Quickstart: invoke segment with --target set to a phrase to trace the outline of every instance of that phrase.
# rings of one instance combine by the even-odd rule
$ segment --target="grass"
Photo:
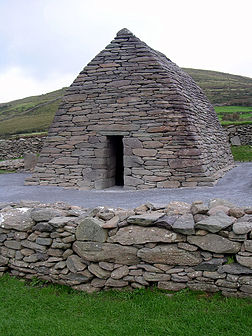
[[[248,146],[231,146],[231,150],[235,161],[244,162],[252,161],[252,146],[246,145]]]
[[[225,298],[219,295],[210,296],[203,293],[194,293],[186,290],[176,294],[172,297],[168,296],[164,292],[156,290],[137,290],[133,292],[127,292],[109,291],[91,295],[74,291],[66,287],[52,285],[41,288],[34,287],[9,276],[5,275],[0,280],[0,334],[4,336],[28,336],[32,335],[41,336],[47,335],[54,336],[132,336],[169,336],[193,336],[197,335],[204,336],[250,336],[252,327],[252,301],[248,299]]]
[[[215,106],[215,111],[218,113],[233,113],[238,111],[241,112],[250,112],[251,115],[252,111],[252,107],[244,106]]]
[[[252,124],[252,107],[250,106],[215,106],[215,110],[219,119],[220,120],[222,125],[239,125]]]
[[[12,170],[8,170],[0,169],[0,174],[14,173],[16,171]]]

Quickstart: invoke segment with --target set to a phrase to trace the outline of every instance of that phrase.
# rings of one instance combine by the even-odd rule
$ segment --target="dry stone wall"
[[[186,288],[211,292],[221,291],[224,296],[252,297],[252,208],[238,208],[224,200],[216,199],[206,204],[200,201],[189,204],[181,202],[172,202],[166,206],[148,203],[131,210],[98,207],[93,209],[85,209],[60,203],[51,204],[23,201],[16,204],[0,203],[0,275],[5,272],[28,279],[35,277],[52,282],[68,285],[78,290],[93,292],[109,288],[124,289],[144,288],[154,285],[161,289],[176,291]]]
[[[227,133],[230,144],[238,146],[241,145],[248,145],[252,146],[252,125],[248,125],[230,125],[225,127],[225,129]]]
[[[24,156],[24,153],[40,153],[41,150],[43,146],[46,136],[36,137],[32,136],[34,137],[29,137],[10,139],[0,139],[0,160],[7,160],[17,158]]]

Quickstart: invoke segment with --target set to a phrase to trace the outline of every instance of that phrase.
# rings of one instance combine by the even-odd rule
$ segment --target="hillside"
[[[16,134],[47,131],[66,88],[62,89],[38,96],[26,97],[26,98],[0,104],[0,136],[6,136]],[[213,71],[202,70],[185,68],[184,70],[189,73],[206,94],[213,105],[236,105],[252,107],[252,78],[239,76]],[[228,121],[230,118],[234,120],[233,114],[239,115],[241,108],[237,107],[238,110],[226,111],[216,109],[218,113],[229,113],[226,119],[220,114],[220,119]],[[252,108],[247,108],[246,115],[241,111],[246,117],[243,122],[252,120]]]
[[[194,69],[184,68],[184,69],[196,82],[203,90],[212,104],[215,105],[228,105],[230,106],[235,105],[248,106],[252,106],[252,78],[234,75],[220,72]]]

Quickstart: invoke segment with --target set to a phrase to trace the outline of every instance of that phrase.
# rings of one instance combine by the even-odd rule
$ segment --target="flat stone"
[[[27,231],[31,229],[33,227],[34,223],[33,219],[31,217],[31,209],[27,208],[14,208],[16,209],[11,209],[6,212],[2,212],[0,215],[0,228],[7,229],[13,229],[19,231]]]
[[[113,263],[103,262],[99,262],[99,266],[104,269],[110,271],[112,271],[114,269],[114,265]]]
[[[188,242],[197,246],[204,250],[217,253],[236,253],[240,250],[241,244],[237,242],[233,242],[228,240],[228,239],[215,234],[207,234],[203,236],[188,236],[187,239]]]
[[[51,238],[47,238],[39,237],[36,239],[36,243],[41,245],[50,246],[52,242],[52,239]]]
[[[182,215],[187,213],[191,213],[190,211],[191,205],[187,203],[179,201],[173,201],[169,203],[166,209],[166,212],[168,216],[175,215]]]
[[[202,260],[199,252],[191,252],[180,249],[173,245],[163,244],[165,245],[159,245],[153,248],[143,248],[138,251],[137,256],[146,262],[151,263],[159,263],[169,265],[189,265],[191,266],[199,264]]]
[[[210,232],[215,233],[226,228],[234,223],[235,219],[235,218],[227,216],[224,212],[219,212],[217,214],[204,219],[199,222],[195,224],[195,228],[200,229],[202,229]]]
[[[189,287],[189,289],[196,291],[213,292],[218,292],[219,290],[219,289],[216,285],[207,283],[200,283],[194,282],[190,283],[190,281],[187,286]]]
[[[128,217],[127,222],[131,224],[139,225],[144,226],[149,226],[153,225],[156,221],[160,220],[165,214],[166,213],[153,212],[149,212],[151,213],[146,213],[141,215],[137,215]]]
[[[239,275],[240,274],[252,274],[252,270],[237,263],[234,263],[230,264],[226,264],[218,268],[218,273],[223,274],[221,273],[235,274]]]
[[[116,244],[105,243],[95,242],[89,242],[77,241],[73,243],[73,250],[81,257],[86,260],[93,262],[100,262],[104,261],[126,265],[133,265],[139,262],[139,258],[137,256],[137,250],[135,247],[123,246]]]
[[[1,255],[0,256],[0,266],[4,266],[8,264],[9,260],[10,259]]]
[[[252,285],[242,285],[240,288],[241,291],[247,293],[252,294]]]
[[[119,220],[119,216],[114,216],[114,217],[104,223],[102,223],[102,227],[105,229],[112,229],[117,227],[120,219]]]
[[[216,271],[219,267],[221,265],[225,262],[225,260],[221,258],[214,258],[208,261],[204,261],[198,265],[193,268],[197,271],[207,271],[212,272]]]
[[[229,208],[235,208],[236,206],[230,202],[222,199],[217,198],[212,200],[209,203],[209,205],[210,209],[217,206],[222,205],[220,206],[225,206]]]
[[[203,277],[205,277],[216,280],[217,279],[225,278],[226,276],[225,274],[221,274],[215,271],[204,271],[203,273]]]
[[[107,280],[105,284],[106,287],[118,287],[118,288],[127,286],[128,284],[128,282],[126,281],[113,279],[111,278]]]
[[[61,217],[57,216],[59,217],[55,217],[49,220],[49,224],[56,228],[58,228],[62,227],[66,225],[70,222],[73,221],[73,217],[64,217],[66,216]]]
[[[172,229],[176,232],[178,232],[185,235],[190,235],[195,233],[194,224],[195,226],[193,215],[191,214],[184,214],[178,218],[172,226]]]
[[[209,209],[207,205],[202,202],[194,202],[191,207],[191,211],[193,215],[200,214],[207,214],[207,213]]]
[[[106,279],[94,278],[91,282],[91,284],[92,286],[97,288],[101,288],[105,286]]]
[[[233,228],[232,228],[234,233],[237,234],[246,234],[252,231],[252,222],[237,222],[233,224]]]
[[[79,256],[75,255],[71,255],[67,258],[66,262],[66,265],[70,272],[75,273],[81,271],[83,271],[87,266],[83,263],[81,258]]]
[[[52,208],[36,208],[31,211],[31,217],[34,221],[39,222],[48,221],[55,217],[57,217],[64,216],[64,212],[61,210],[56,209]]]
[[[234,282],[228,281],[225,279],[219,279],[214,283],[218,286],[228,288],[238,288],[239,286],[239,284]]]
[[[213,207],[209,209],[208,214],[210,216],[211,216],[215,215],[220,212],[223,212],[228,215],[230,208],[226,206],[222,205],[218,205],[218,206]]]
[[[185,240],[184,237],[179,234],[173,232],[162,228],[152,227],[144,227],[133,225],[131,225],[126,227],[120,228],[116,234],[110,238],[108,242],[119,243],[123,245],[144,244],[150,242],[161,242],[168,243],[181,242]]]
[[[18,241],[12,240],[8,240],[4,242],[4,245],[8,248],[18,250],[22,249],[21,248],[21,243]]]
[[[179,248],[189,251],[197,251],[198,249],[196,246],[188,244],[189,243],[178,243],[178,248]]]
[[[245,240],[244,245],[245,250],[251,252],[252,252],[252,240]]]
[[[239,278],[239,282],[240,284],[244,284],[252,286],[252,276],[242,276],[240,277]]]
[[[129,270],[128,266],[124,265],[124,266],[119,267],[112,271],[111,276],[112,279],[114,279],[118,280],[128,275],[129,274]]]
[[[252,255],[250,256],[244,256],[236,255],[236,258],[237,262],[243,266],[247,267],[252,269]]]
[[[91,294],[99,291],[99,288],[91,285],[92,284],[85,283],[87,284],[82,284],[73,286],[73,289],[85,292],[89,294]]]
[[[97,277],[101,279],[106,279],[110,277],[110,272],[103,269],[97,264],[92,264],[88,266],[88,270]]]
[[[69,273],[66,275],[62,276],[64,280],[66,280],[71,285],[82,283],[85,283],[89,281],[94,276],[90,276],[90,273],[88,272],[83,271],[82,274],[76,273]]]
[[[172,291],[179,291],[185,288],[186,288],[186,284],[185,283],[181,283],[170,281],[164,281],[166,282],[160,281],[158,284],[158,288],[161,289]]]
[[[174,224],[179,217],[181,215],[172,215],[170,216],[166,215],[164,216],[155,222],[155,226],[163,227],[167,229],[172,229],[173,224]]]
[[[238,208],[231,208],[229,211],[228,215],[236,218],[240,218],[245,215],[244,209],[240,208],[236,207]]]
[[[171,277],[169,274],[159,273],[144,272],[143,277],[146,281],[152,282],[165,281],[169,281]]]
[[[240,218],[237,219],[237,222],[248,222],[252,223],[252,215],[246,214]]]
[[[39,251],[44,251],[46,250],[46,246],[43,246],[31,241],[27,240],[22,240],[21,242],[21,246],[26,247],[24,248],[32,249],[36,251],[38,250]]]
[[[40,222],[33,226],[33,230],[35,231],[46,232],[50,232],[54,231],[54,229],[51,225],[46,222]]]
[[[76,239],[82,241],[90,241],[101,242],[105,242],[107,238],[107,230],[103,229],[102,226],[103,222],[95,218],[90,217],[86,217],[83,221],[81,221],[77,228],[76,233]]]

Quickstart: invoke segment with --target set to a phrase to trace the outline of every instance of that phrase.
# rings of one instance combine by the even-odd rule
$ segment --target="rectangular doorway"
[[[115,180],[115,185],[118,186],[123,186],[124,184],[124,171],[123,158],[124,154],[123,145],[123,136],[117,135],[113,136],[108,136],[108,143],[111,155],[110,158],[110,169]]]

